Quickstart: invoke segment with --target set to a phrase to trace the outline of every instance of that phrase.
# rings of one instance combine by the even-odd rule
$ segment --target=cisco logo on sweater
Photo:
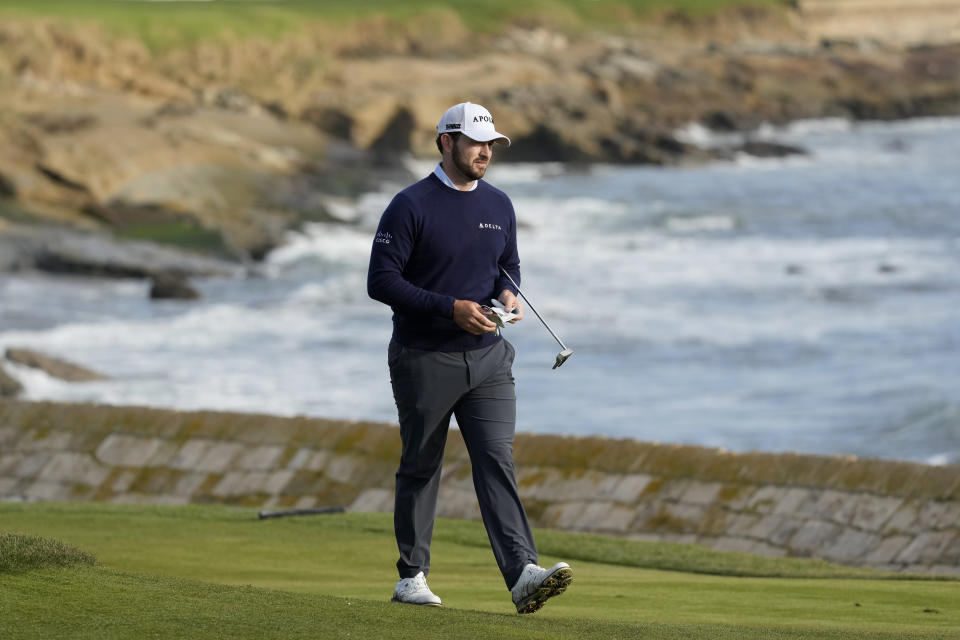
[[[496,230],[503,231],[500,225],[489,223],[479,223],[479,229],[484,230],[482,229]]]

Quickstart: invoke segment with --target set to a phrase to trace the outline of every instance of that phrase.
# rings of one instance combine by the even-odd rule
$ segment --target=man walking
[[[368,294],[393,309],[393,333],[388,350],[388,364],[400,424],[402,451],[396,481],[394,524],[400,557],[397,563],[400,579],[394,591],[393,602],[438,606],[442,603],[426,584],[443,455],[451,415],[455,415],[471,459],[475,491],[494,556],[519,613],[534,613],[550,598],[562,593],[572,581],[572,569],[562,561],[549,569],[539,567],[532,533],[517,490],[512,456],[516,414],[514,381],[511,368],[515,352],[481,308],[495,298],[515,314],[510,323],[523,318],[516,289],[500,271],[501,267],[520,282],[515,213],[507,195],[482,180],[493,154],[493,143],[510,144],[509,139],[496,131],[493,118],[484,107],[466,101],[445,111],[438,125],[437,146],[443,158],[432,174],[398,193],[383,213],[373,244],[368,275]]]

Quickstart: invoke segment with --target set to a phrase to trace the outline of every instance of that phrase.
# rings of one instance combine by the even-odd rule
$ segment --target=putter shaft
[[[501,271],[509,280],[517,290],[518,293],[524,300],[548,331],[565,351],[569,349],[563,342],[549,326],[540,315],[530,301],[523,293],[508,272],[501,266],[499,266]]]

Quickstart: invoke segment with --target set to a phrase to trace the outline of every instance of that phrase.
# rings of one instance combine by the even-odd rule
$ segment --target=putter
[[[532,304],[509,274],[503,267],[498,265],[500,269],[517,290],[518,293],[524,300],[548,331],[559,344],[563,350],[556,356],[556,361],[552,368],[555,369],[559,367],[573,354],[573,350],[567,347],[563,342],[549,326],[536,310]]]

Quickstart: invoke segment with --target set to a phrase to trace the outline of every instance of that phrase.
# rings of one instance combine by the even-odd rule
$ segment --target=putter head
[[[573,353],[572,349],[567,348],[562,351],[557,355],[555,364],[553,365],[552,369],[555,369],[561,366]]]

